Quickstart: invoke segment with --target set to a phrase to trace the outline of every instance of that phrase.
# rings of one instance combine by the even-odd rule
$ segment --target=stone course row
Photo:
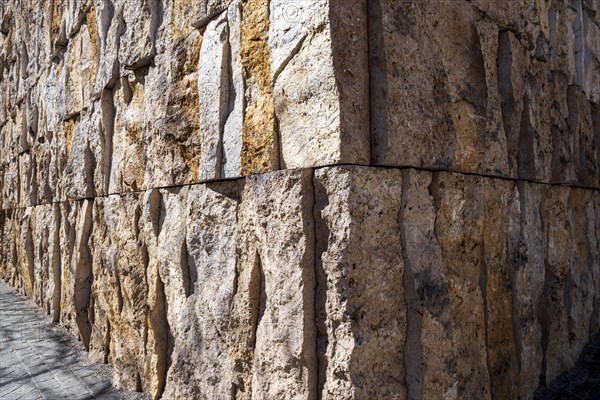
[[[233,391],[238,398],[300,397],[349,398],[437,398],[448,392],[459,398],[531,398],[537,386],[547,384],[574,364],[583,346],[600,330],[600,191],[413,169],[344,166],[274,172],[236,180],[161,189],[0,212],[3,239],[0,261],[2,278],[19,288],[82,340],[93,359],[110,362],[118,372],[121,386],[131,390],[141,389],[156,398],[228,397]]]
[[[0,183],[0,207],[5,209],[231,178],[276,170],[343,164],[394,166],[437,169],[600,189],[600,7],[598,0],[509,2],[499,5],[495,1],[297,0],[291,2],[258,0],[162,1],[149,5],[143,0],[55,0],[52,7],[40,7],[37,1],[6,0],[0,7]]]

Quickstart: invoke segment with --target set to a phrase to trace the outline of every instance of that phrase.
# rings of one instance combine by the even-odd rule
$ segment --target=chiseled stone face
[[[232,332],[235,358],[233,364],[242,368],[236,375],[235,390],[238,398],[277,398],[316,399],[317,360],[316,353],[315,303],[314,237],[312,175],[310,170],[295,170],[249,178],[244,182],[238,216],[238,250],[241,256],[238,261],[239,287],[233,305],[234,328]],[[249,330],[243,323],[245,317],[250,319],[253,329]],[[254,338],[254,343],[249,343],[248,337]]]
[[[237,288],[236,284],[237,272],[236,252],[237,234],[237,213],[239,202],[239,188],[236,181],[190,187],[187,197],[185,223],[185,256],[189,271],[189,290],[182,316],[179,321],[182,333],[176,337],[172,357],[172,367],[168,373],[165,397],[178,398],[191,398],[202,395],[208,398],[226,398],[230,396],[234,373],[229,336],[229,329],[232,312],[231,307]]]
[[[236,180],[122,194],[35,207],[3,210],[0,217],[2,224],[2,277],[31,297],[81,339],[96,360],[111,362],[122,387],[147,392],[154,398],[206,396],[245,398],[400,398],[439,396],[452,399],[515,396],[529,398],[541,380],[549,381],[573,364],[582,346],[598,329],[598,203],[598,196],[589,190],[441,172],[349,166],[283,171]]]
[[[405,374],[406,309],[403,282],[405,269],[401,236],[402,181],[402,171],[343,167],[317,170],[314,177],[315,199],[314,211],[316,234],[316,268],[317,284],[315,300],[319,363],[319,390],[321,399],[407,398],[404,378]],[[381,185],[376,189],[372,184],[375,180]]]
[[[25,194],[19,205],[24,206],[187,184],[290,168],[347,163],[369,163],[367,40],[365,5],[362,0],[341,4],[336,0],[288,2],[259,0],[211,1],[196,2],[116,1],[55,1],[51,7],[38,7],[34,1],[2,3],[3,16],[1,62],[3,107],[1,116],[3,165],[27,153],[36,159],[26,160],[20,176],[35,177],[18,184],[24,193],[31,186],[41,187],[48,192]],[[49,149],[56,149],[52,157],[48,157]],[[39,172],[50,168],[52,175]]]
[[[534,391],[574,365],[583,346],[600,330],[600,13],[598,1],[558,1],[240,0],[20,0],[5,0],[0,6],[0,275],[81,341],[94,360],[113,365],[115,382],[126,390],[144,392],[153,399],[477,399],[532,398]]]
[[[375,164],[445,169],[548,182],[557,182],[596,187],[600,184],[598,145],[591,142],[597,134],[589,120],[597,113],[600,72],[598,54],[598,24],[593,4],[579,1],[572,5],[543,1],[524,4],[512,2],[500,5],[489,1],[468,2],[446,1],[403,2],[379,0],[369,3],[369,53],[372,157]]]
[[[271,56],[270,68],[275,116],[278,122],[281,159],[281,168],[307,167],[337,163],[365,164],[369,162],[368,126],[365,119],[368,93],[366,49],[366,33],[365,4],[362,0],[345,3],[325,0],[311,1],[302,0],[297,2],[271,1],[269,12],[269,48]]]

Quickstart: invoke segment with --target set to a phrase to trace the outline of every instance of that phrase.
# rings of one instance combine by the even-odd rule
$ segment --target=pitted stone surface
[[[113,384],[157,399],[307,400],[434,399],[531,400],[537,387],[572,367],[584,346],[600,329],[600,0],[475,0],[0,0],[0,278],[29,298],[84,345],[92,360],[113,366]]]
[[[0,248],[1,278],[28,296],[88,347],[93,360],[110,363],[115,370],[114,381],[126,390],[140,390],[154,398],[227,398],[232,392],[235,399],[314,399],[427,398],[530,399],[541,382],[549,382],[574,365],[580,352],[600,326],[600,192],[566,186],[514,181],[442,171],[352,166],[277,171],[241,179],[142,191],[0,212],[3,244]]]

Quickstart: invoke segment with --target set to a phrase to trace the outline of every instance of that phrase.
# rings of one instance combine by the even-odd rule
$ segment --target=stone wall
[[[80,338],[94,359],[112,364],[118,385],[167,399],[531,399],[535,390],[572,366],[588,338],[600,332],[600,2],[596,0],[477,1],[253,0],[102,0],[60,1],[9,0],[2,3],[0,29],[0,276],[38,303],[54,319]]]

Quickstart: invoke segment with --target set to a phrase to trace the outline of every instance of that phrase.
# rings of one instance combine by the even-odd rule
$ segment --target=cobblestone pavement
[[[600,336],[598,336],[587,345],[584,349],[574,368],[562,374],[547,387],[540,387],[535,394],[535,400],[600,400]]]
[[[121,395],[108,381],[98,366],[93,365],[87,358],[81,347],[73,343],[71,339],[52,327],[35,305],[17,293],[5,283],[0,280],[0,400],[33,399],[46,399],[50,400],[63,399],[122,399]]]

